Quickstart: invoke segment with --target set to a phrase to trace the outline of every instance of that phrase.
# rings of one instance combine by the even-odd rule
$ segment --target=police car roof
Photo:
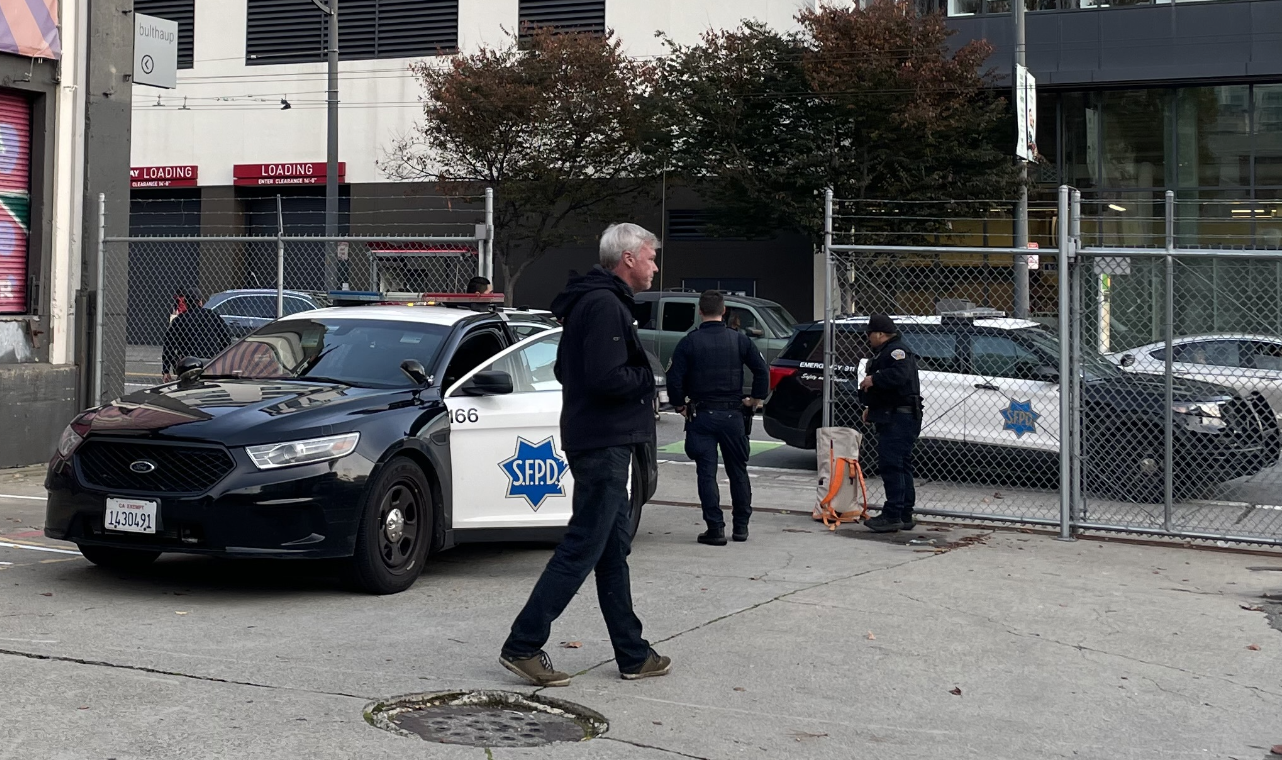
[[[322,318],[336,318],[362,320],[405,321],[451,326],[467,318],[477,316],[479,312],[463,309],[432,306],[414,306],[375,305],[369,306],[335,307],[303,312],[285,316],[282,320]]]
[[[979,327],[987,327],[1005,330],[1014,330],[1041,326],[1039,322],[1013,318],[994,318],[976,317],[972,323]],[[891,319],[898,325],[940,325],[943,321],[942,316],[892,316]],[[866,324],[869,319],[866,315],[835,320],[837,324]]]

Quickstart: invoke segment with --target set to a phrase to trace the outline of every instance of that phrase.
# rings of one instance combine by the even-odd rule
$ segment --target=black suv
[[[923,469],[946,463],[946,475],[975,463],[985,477],[998,474],[1053,487],[1058,478],[1059,424],[1058,338],[1036,322],[1003,318],[947,317],[895,317],[906,342],[919,357],[924,410],[922,435],[917,458]],[[1163,500],[1166,403],[1164,378],[1127,374],[1101,356],[1088,355],[1084,361],[1081,397],[1083,469],[1089,485],[1144,502]],[[1279,426],[1265,399],[1257,393],[1243,395],[1219,385],[1176,378],[1173,404],[1175,492],[1186,497],[1209,486],[1257,472],[1279,461]],[[818,322],[801,325],[771,367],[772,394],[764,409],[766,432],[794,447],[813,448],[822,416],[823,324]],[[864,334],[867,319],[855,317],[835,322],[834,349],[842,364],[834,367],[834,425],[853,427],[864,433],[863,469],[876,470],[875,433],[864,425],[856,391],[863,364],[873,354]]]

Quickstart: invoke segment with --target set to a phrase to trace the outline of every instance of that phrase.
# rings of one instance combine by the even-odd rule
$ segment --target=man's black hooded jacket
[[[622,279],[598,265],[586,274],[572,279],[552,303],[552,312],[564,325],[555,370],[564,390],[561,418],[562,444],[565,451],[577,451],[648,442],[654,439],[656,430],[653,409],[655,385],[653,372],[635,327],[632,309],[634,302],[632,290]]]

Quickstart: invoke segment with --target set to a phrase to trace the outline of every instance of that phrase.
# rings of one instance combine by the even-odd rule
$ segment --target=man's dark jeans
[[[730,484],[734,526],[747,527],[750,518],[752,497],[747,468],[750,451],[749,441],[745,431],[744,414],[740,411],[699,410],[686,426],[685,452],[696,464],[698,492],[705,522],[710,526],[724,527],[724,518],[720,504],[720,494],[717,482],[718,448],[719,446]]]
[[[619,446],[566,453],[574,480],[573,510],[566,535],[555,551],[514,624],[501,652],[510,658],[523,659],[536,655],[548,641],[552,622],[560,616],[581,587],[589,572],[595,570],[598,599],[614,648],[617,664],[622,672],[636,671],[644,664],[650,652],[650,645],[642,636],[642,625],[633,610],[627,557],[631,549],[630,501],[627,489],[632,447]]]
[[[915,503],[914,470],[912,449],[921,431],[921,419],[915,415],[904,413],[893,413],[888,422],[877,422],[876,429],[878,437],[879,469],[884,482],[886,499],[882,514],[906,518],[912,516]]]

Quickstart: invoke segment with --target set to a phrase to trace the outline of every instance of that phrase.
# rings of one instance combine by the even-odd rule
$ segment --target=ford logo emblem
[[[155,463],[147,460],[139,460],[132,462],[129,466],[130,470],[139,474],[147,474],[155,471],[156,467]]]

